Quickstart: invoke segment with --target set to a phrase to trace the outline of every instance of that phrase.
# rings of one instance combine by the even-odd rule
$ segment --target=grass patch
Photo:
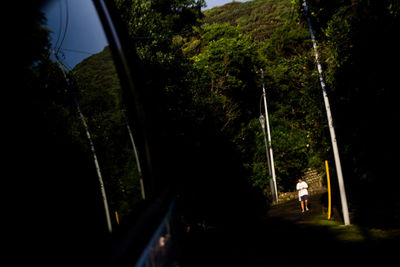
[[[326,214],[319,214],[311,217],[309,221],[310,225],[317,227],[327,228],[327,230],[332,233],[336,240],[343,242],[354,242],[377,241],[382,240],[390,238],[398,238],[399,234],[393,235],[392,231],[387,231],[379,229],[362,227],[358,225],[354,225],[344,226],[340,222],[333,220],[327,220]]]

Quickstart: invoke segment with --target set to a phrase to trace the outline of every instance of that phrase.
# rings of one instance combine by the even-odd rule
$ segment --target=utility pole
[[[262,78],[263,96],[265,112],[265,120],[261,114],[260,119],[260,123],[261,123],[264,135],[264,142],[265,140],[267,159],[268,162],[269,176],[273,178],[270,182],[273,199],[274,203],[278,203],[278,195],[276,179],[274,163],[273,152],[271,142],[271,137],[269,119],[268,111],[267,107],[266,94],[264,83],[264,73],[262,69],[261,68]]]
[[[132,132],[125,114],[125,110],[122,110],[122,114],[124,118],[127,128],[132,146],[134,153],[136,164],[140,178],[141,195],[143,200],[145,200],[145,193],[143,181],[141,168],[139,160],[138,152],[135,144]]]
[[[335,164],[337,175],[340,193],[342,207],[342,211],[344,219],[344,224],[349,226],[350,222],[346,194],[341,165],[337,143],[333,122],[333,120],[330,108],[329,99],[326,91],[326,87],[322,71],[322,67],[319,60],[319,56],[316,41],[315,34],[314,36],[311,20],[309,13],[308,6],[305,0],[303,0],[303,4],[306,15],[313,46],[316,62],[317,67],[325,105],[329,127],[334,156]]]
[[[112,232],[112,226],[111,221],[108,204],[107,198],[100,168],[97,157],[93,141],[90,134],[89,129],[84,116],[81,110],[80,106],[75,97],[74,96],[74,101],[78,111],[81,120],[83,125],[84,125],[85,130],[90,146],[91,151],[93,156],[97,174],[98,176],[100,187],[101,192],[104,206],[106,219],[108,230],[111,234]]]
[[[79,114],[80,119],[85,129],[86,135],[88,139],[90,147],[93,157],[99,181],[105,212],[107,227],[109,232],[112,233],[112,225],[109,210],[107,198],[103,181],[101,172],[96,153],[93,141],[92,140],[89,130],[89,128],[87,124],[84,116],[82,112],[79,104],[75,96],[74,97],[74,102],[76,107]],[[56,53],[54,52],[55,56],[66,81],[67,85],[70,87],[69,79],[68,78],[65,72],[64,67],[58,57]]]

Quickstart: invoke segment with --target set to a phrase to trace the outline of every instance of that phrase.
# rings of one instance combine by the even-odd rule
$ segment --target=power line
[[[64,30],[63,36],[61,40],[60,44],[57,50],[57,54],[58,54],[65,39],[68,28],[69,22],[69,13],[68,2],[69,1],[65,0],[66,19]]]
[[[60,0],[59,5],[59,26],[57,39],[54,45],[54,47],[57,47],[57,45],[59,41],[61,35],[62,21],[62,4]]]

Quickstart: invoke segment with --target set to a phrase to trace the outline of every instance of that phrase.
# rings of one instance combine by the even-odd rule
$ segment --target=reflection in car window
[[[97,14],[92,2],[87,0],[53,0],[46,4],[43,8],[47,21],[47,27],[50,31],[50,40],[53,49],[63,57],[63,63],[68,66],[73,68],[75,65],[91,55],[101,52],[104,48],[108,44]]]
[[[144,199],[144,192],[141,183],[141,177],[135,145],[132,134],[134,128],[128,124],[124,114],[120,83],[107,41],[92,1],[88,0],[58,0],[47,3],[42,10],[46,18],[46,26],[50,44],[47,48],[49,57],[35,63],[36,72],[42,86],[47,91],[52,105],[52,111],[58,114],[59,123],[63,124],[70,138],[71,145],[79,147],[91,166],[86,166],[84,179],[98,180],[97,187],[103,201],[109,232],[113,226],[123,222],[131,212],[133,207]]]

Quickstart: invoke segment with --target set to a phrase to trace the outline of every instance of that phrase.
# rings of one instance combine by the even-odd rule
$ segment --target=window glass
[[[57,0],[48,2],[41,8],[45,18],[43,27],[47,31],[48,45],[44,47],[48,55],[33,63],[32,69],[39,82],[40,91],[47,100],[39,105],[45,110],[48,124],[58,124],[57,130],[66,136],[59,141],[68,143],[73,148],[69,156],[79,160],[78,165],[71,166],[74,177],[65,182],[72,183],[72,194],[76,187],[86,186],[97,200],[91,207],[99,213],[103,213],[104,225],[110,231],[127,219],[133,207],[145,197],[141,185],[141,177],[134,140],[132,134],[135,129],[128,125],[125,115],[120,83],[107,41],[93,3],[89,0]]]

